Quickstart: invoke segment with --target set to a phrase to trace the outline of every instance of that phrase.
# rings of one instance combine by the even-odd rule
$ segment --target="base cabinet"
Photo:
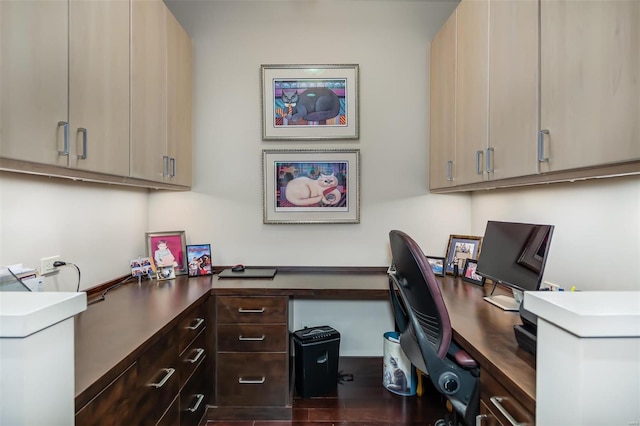
[[[480,376],[480,387],[481,391],[480,412],[476,424],[487,426],[503,425],[505,426],[518,424],[521,425],[535,425],[535,417],[532,410],[529,409],[492,375],[488,371],[483,369]]]

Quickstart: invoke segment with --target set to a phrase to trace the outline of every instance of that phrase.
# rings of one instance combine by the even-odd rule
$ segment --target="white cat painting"
[[[304,176],[293,179],[287,183],[285,193],[286,199],[291,203],[297,206],[310,206],[317,205],[321,203],[325,205],[335,205],[341,200],[342,194],[338,188],[338,179],[333,173],[329,175],[322,174],[315,180],[309,178]]]

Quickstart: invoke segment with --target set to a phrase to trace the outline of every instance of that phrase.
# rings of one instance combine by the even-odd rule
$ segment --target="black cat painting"
[[[331,89],[321,87],[307,89],[300,93],[296,90],[283,90],[281,98],[285,107],[284,112],[285,116],[291,123],[295,123],[301,120],[316,122],[322,122],[337,116],[340,111],[340,99]]]

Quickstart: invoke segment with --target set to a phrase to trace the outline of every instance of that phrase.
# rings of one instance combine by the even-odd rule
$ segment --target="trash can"
[[[399,395],[408,396],[416,395],[417,381],[417,376],[415,368],[408,359],[403,352],[399,342],[400,333],[393,331],[384,333],[383,362],[383,385],[390,391]]]
[[[322,395],[335,391],[337,387],[340,335],[338,331],[329,326],[318,326],[306,328],[293,332],[293,339],[295,350],[295,388],[299,396],[305,398]]]

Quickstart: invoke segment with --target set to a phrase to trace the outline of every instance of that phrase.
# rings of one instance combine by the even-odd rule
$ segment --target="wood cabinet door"
[[[541,171],[553,171],[592,166],[640,159],[640,3],[636,0],[603,1],[542,0],[541,6],[541,128],[549,132],[544,139],[544,157],[549,160],[540,164]]]
[[[132,0],[131,15],[131,171],[132,177],[162,182],[168,173],[169,161],[166,150],[167,140],[167,81],[166,16],[167,10],[162,0]]]
[[[434,38],[431,44],[430,61],[430,162],[429,185],[431,189],[450,187],[455,184],[455,86],[456,48],[455,44],[456,38],[456,11],[454,11],[442,28]]]
[[[507,1],[493,0],[490,5],[489,52],[489,146],[492,150],[488,176],[490,180],[537,174],[538,96],[538,0]]]
[[[68,1],[56,0],[28,1],[0,1],[0,153],[1,157],[67,167],[68,156],[59,154],[64,148],[64,127],[58,125],[59,122],[68,122],[68,33]]]
[[[129,47],[130,43],[129,20],[130,5],[128,1],[115,0],[101,1],[71,0],[69,6],[70,23],[69,28],[70,63],[69,70],[69,94],[71,151],[69,167],[123,176],[129,176]]]
[[[457,52],[456,65],[457,69],[456,88],[456,185],[480,182],[485,179],[485,158],[488,141],[488,45],[489,3],[485,1],[464,0],[457,6]]]
[[[189,36],[177,21],[170,11],[167,11],[167,94],[168,98],[167,111],[167,152],[170,159],[168,182],[190,187],[192,178],[192,159],[191,106],[192,92],[191,41]]]

